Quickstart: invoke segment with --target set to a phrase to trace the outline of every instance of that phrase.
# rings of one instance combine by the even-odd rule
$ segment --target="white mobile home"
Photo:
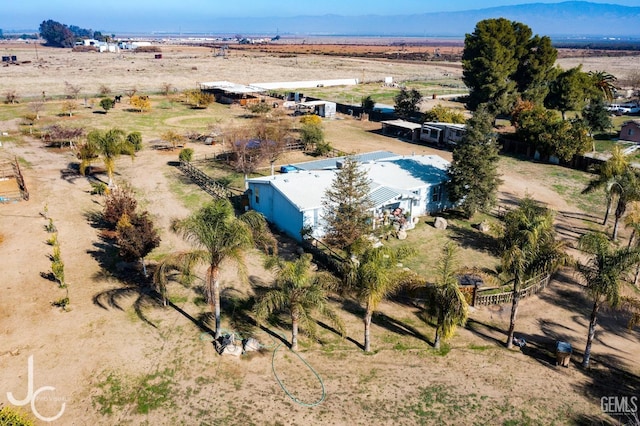
[[[453,206],[448,200],[444,183],[448,180],[447,170],[449,163],[440,157],[433,155],[418,155],[414,156],[392,156],[360,164],[368,174],[371,181],[369,196],[374,205],[371,213],[373,229],[390,211],[402,213],[409,223],[413,223],[413,218],[440,211]],[[345,158],[336,158],[332,169],[306,170],[299,169],[285,174],[249,179],[247,192],[250,208],[263,214],[269,222],[296,240],[301,240],[300,231],[305,227],[311,227],[313,237],[320,238],[324,235],[323,207],[322,200],[326,191],[331,185],[341,162]]]

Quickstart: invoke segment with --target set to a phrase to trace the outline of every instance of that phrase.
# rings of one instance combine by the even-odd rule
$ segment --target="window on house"
[[[442,185],[432,186],[432,202],[440,202],[442,199],[442,193],[443,189]]]
[[[258,204],[259,204],[259,188],[257,187],[255,187],[255,203]]]
[[[628,136],[634,135],[633,134],[633,129],[629,128],[631,129],[628,129]]]

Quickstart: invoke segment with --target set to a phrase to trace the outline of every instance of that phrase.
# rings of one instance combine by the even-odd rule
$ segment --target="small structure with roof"
[[[218,102],[225,104],[238,104],[245,106],[261,102],[260,94],[264,93],[266,89],[254,86],[243,85],[225,81],[217,81],[213,82],[199,83],[200,90],[204,92],[213,94]]]
[[[419,141],[421,132],[422,125],[420,124],[404,120],[396,119],[398,120],[390,120],[382,121],[382,132],[384,135],[397,137],[415,142]]]
[[[640,119],[630,120],[623,123],[619,136],[619,141],[627,141],[636,143],[640,143]]]
[[[322,100],[316,100],[312,101],[308,101],[300,102],[295,105],[296,113],[299,114],[314,114],[320,116],[320,117],[331,118],[335,117],[337,108],[337,106],[335,102],[326,101]]]
[[[367,173],[371,183],[369,197],[375,207],[371,210],[372,230],[388,220],[391,215],[396,216],[412,228],[418,217],[442,211],[453,206],[448,199],[445,187],[448,177],[447,170],[450,163],[436,155],[424,155],[402,156],[382,151],[369,154],[374,160],[368,160],[366,156],[353,157]],[[291,165],[296,168],[285,174],[247,179],[249,207],[263,214],[267,220],[285,233],[298,241],[302,239],[301,232],[302,228],[310,228],[314,238],[320,238],[325,235],[322,201],[345,157],[339,157],[334,159]]]
[[[435,122],[425,122],[422,126],[420,134],[420,140],[427,143],[431,143],[441,145],[455,145],[461,141],[466,131],[466,126],[463,124],[445,123]]]

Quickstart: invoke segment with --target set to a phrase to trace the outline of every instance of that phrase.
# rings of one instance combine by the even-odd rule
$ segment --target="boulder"
[[[397,238],[400,240],[405,240],[407,238],[407,234],[406,230],[399,230],[396,234]]]
[[[442,229],[442,230],[446,229],[448,225],[447,220],[441,217],[436,217],[434,223],[434,227],[437,229]]]
[[[483,233],[486,233],[490,231],[490,224],[486,221],[482,221],[482,222],[478,224],[478,230]]]
[[[243,340],[243,348],[244,352],[247,352],[256,351],[260,350],[261,346],[258,340],[254,338],[248,338]]]

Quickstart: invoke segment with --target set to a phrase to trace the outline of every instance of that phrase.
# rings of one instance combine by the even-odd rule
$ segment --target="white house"
[[[448,180],[447,169],[450,163],[435,155],[398,156],[394,154],[385,156],[380,154],[376,160],[361,162],[361,167],[366,170],[371,181],[369,197],[375,206],[371,211],[372,229],[379,223],[391,214],[401,214],[409,224],[414,223],[414,218],[441,211],[452,206],[448,199],[444,183]],[[320,238],[324,235],[323,207],[322,202],[326,190],[331,186],[340,165],[344,157],[318,162],[319,169],[309,170],[309,163],[291,166],[296,170],[284,174],[248,179],[248,189],[249,207],[263,214],[268,221],[290,236],[299,241],[303,227],[311,227],[313,237]],[[325,168],[328,161],[334,162],[332,168]]]

